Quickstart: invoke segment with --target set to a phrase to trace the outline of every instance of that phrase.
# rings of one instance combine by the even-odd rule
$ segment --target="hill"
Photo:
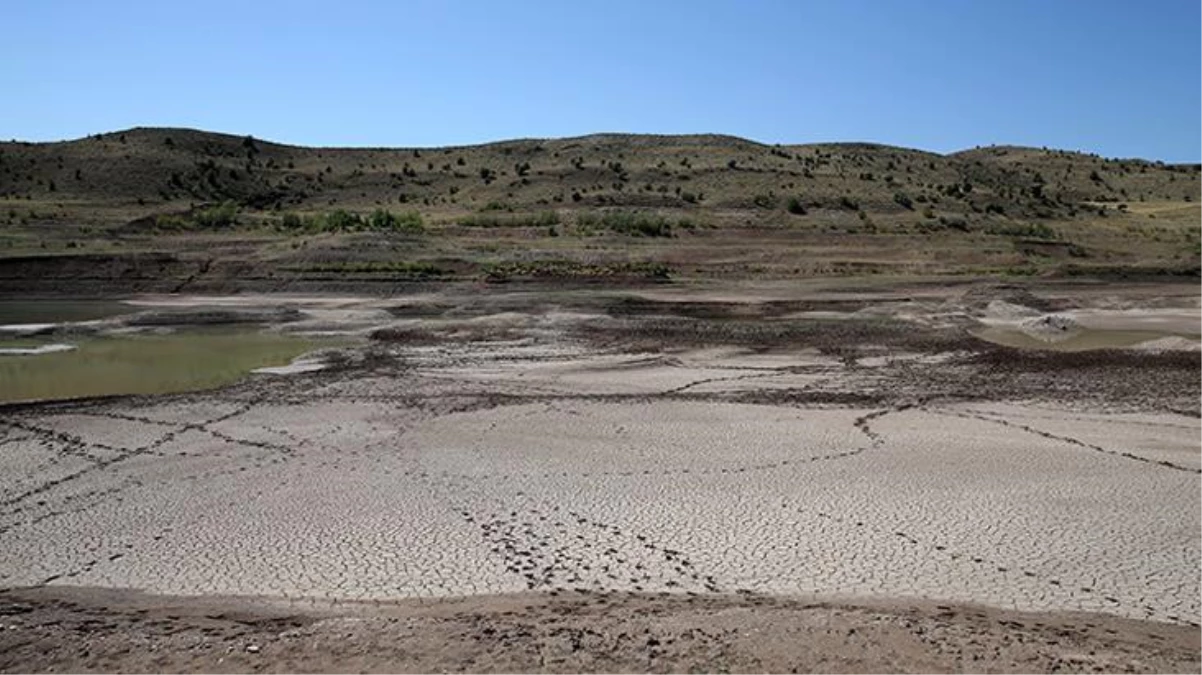
[[[375,251],[355,253],[346,236],[362,230],[412,236],[419,222],[428,245],[387,259],[392,263],[454,258],[446,273],[479,273],[481,256],[464,250],[491,240],[490,263],[545,257],[550,247],[558,258],[584,263],[579,250],[597,244],[596,235],[611,236],[601,248],[706,274],[856,274],[885,265],[885,271],[988,273],[1000,270],[1036,273],[1073,266],[1144,266],[1197,269],[1200,167],[1022,147],[985,147],[946,155],[865,143],[772,146],[720,135],[664,136],[605,134],[563,139],[529,139],[447,148],[310,148],[187,129],[137,128],[57,143],[0,142],[0,255],[110,253],[115,249],[213,255],[213,240],[197,251],[197,240],[219,235],[222,246],[241,240],[240,254],[297,265],[362,260],[378,262]],[[791,259],[737,252],[758,239],[761,245],[791,248]],[[284,235],[307,237],[304,253],[270,246]],[[630,238],[662,239],[671,234],[690,239],[669,250]],[[372,211],[390,211],[394,216],[369,224]]]

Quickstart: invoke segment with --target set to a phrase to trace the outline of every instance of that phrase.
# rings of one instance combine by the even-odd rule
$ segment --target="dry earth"
[[[0,415],[0,583],[3,587],[0,668],[8,670],[1069,670],[1196,671],[1199,667],[1200,590],[1198,297],[1196,287],[1104,286],[1040,290],[919,287],[786,294],[778,288],[583,296],[547,304],[539,293],[447,293],[389,300],[253,298],[302,308],[308,318],[286,325],[291,331],[342,326],[375,336],[370,345],[326,356],[327,370],[256,375],[236,386],[212,392],[7,406]],[[1135,316],[1178,333],[1158,347],[1071,352],[1014,350],[974,339],[967,331],[983,322],[1053,316],[1070,331],[1128,329]],[[146,596],[78,588],[143,590]]]
[[[0,604],[8,630],[0,633],[0,668],[6,671],[281,672],[916,672],[1198,671],[1196,630],[1092,614],[1033,614],[928,602],[861,602],[853,604],[806,599],[741,596],[630,595],[618,593],[500,596],[424,602],[332,603],[301,608],[266,599],[153,597],[90,589],[47,588],[3,594]]]

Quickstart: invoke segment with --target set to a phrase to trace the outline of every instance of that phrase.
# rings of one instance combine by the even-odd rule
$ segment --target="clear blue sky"
[[[944,152],[993,143],[1051,146],[1116,156],[1197,162],[1202,154],[1202,5],[1196,0],[652,0],[379,0],[113,1],[9,0],[3,3],[0,49],[0,137],[50,141],[137,126],[188,126],[305,145],[421,146],[472,143],[518,137],[558,137],[605,131],[664,133],[724,132],[765,142],[872,141]]]

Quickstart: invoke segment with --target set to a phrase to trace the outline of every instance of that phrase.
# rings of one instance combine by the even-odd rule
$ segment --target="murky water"
[[[224,327],[186,327],[164,334],[20,336],[0,333],[0,348],[13,352],[43,349],[53,345],[72,345],[74,349],[41,353],[0,353],[0,402],[69,398],[116,394],[153,394],[210,388],[231,384],[258,367],[286,365],[295,357],[320,347],[336,345],[337,341],[267,332],[255,324]],[[83,321],[138,311],[115,301],[49,301],[0,301],[0,325]]]
[[[231,384],[257,367],[283,365],[302,354],[332,342],[242,329],[238,330],[194,330],[162,335],[134,335],[115,337],[91,336],[55,341],[76,345],[75,350],[35,355],[0,355],[0,402],[67,398],[115,394],[150,394],[202,389]],[[22,340],[26,345],[35,341]]]

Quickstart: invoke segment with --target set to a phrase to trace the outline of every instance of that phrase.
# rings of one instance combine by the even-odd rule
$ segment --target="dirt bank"
[[[1027,614],[970,606],[879,601],[862,603],[750,596],[666,597],[612,593],[481,597],[430,602],[314,604],[231,598],[192,599],[146,596],[125,592],[66,588],[6,592],[0,595],[0,671],[301,672],[1198,672],[1199,629],[1084,614]]]

